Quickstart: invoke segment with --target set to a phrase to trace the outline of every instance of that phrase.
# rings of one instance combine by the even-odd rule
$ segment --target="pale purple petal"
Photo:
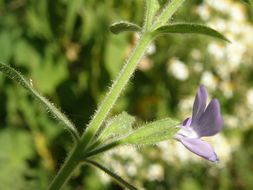
[[[223,121],[220,110],[220,105],[218,100],[216,99],[215,99],[211,101],[205,111],[197,121],[193,124],[192,124],[194,129],[198,135],[199,137],[208,136],[212,136],[219,132],[223,127]]]
[[[193,106],[192,119],[192,123],[195,123],[200,118],[206,107],[207,91],[205,87],[206,86],[201,85],[198,89],[198,91],[195,97],[194,105]]]
[[[177,138],[187,149],[196,154],[210,161],[214,162],[218,162],[219,160],[211,145],[205,141],[202,140],[198,138],[189,138],[181,136],[177,136]]]
[[[191,117],[188,118],[183,121],[183,126],[188,127],[191,125],[192,119]]]

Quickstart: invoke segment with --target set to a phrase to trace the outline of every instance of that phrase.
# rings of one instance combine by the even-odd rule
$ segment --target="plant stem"
[[[83,161],[90,165],[98,168],[106,173],[114,179],[118,184],[131,190],[138,190],[138,189],[129,183],[127,182],[119,176],[111,171],[100,164],[94,161],[90,160],[85,160]]]
[[[75,169],[79,164],[81,160],[81,156],[80,152],[83,150],[79,143],[78,145],[74,147],[72,153],[68,156],[67,160],[66,160],[61,168],[58,172],[56,176],[55,176],[48,189],[49,190],[58,190],[62,188],[63,186],[68,180]]]
[[[110,143],[104,146],[98,148],[91,151],[86,151],[88,152],[84,154],[83,157],[84,158],[86,158],[99,154],[108,150],[114,148],[119,145],[122,144],[121,141],[116,141],[111,143]]]
[[[164,8],[163,12],[162,12],[157,20],[154,24],[152,28],[154,30],[163,25],[167,22],[170,18],[177,10],[180,6],[185,0],[173,0],[172,2],[168,3],[168,5]]]
[[[108,115],[112,107],[115,103],[124,88],[136,69],[137,66],[146,49],[146,48],[152,39],[152,36],[148,33],[146,33],[140,38],[132,54],[120,72],[117,78],[110,89],[106,96],[99,107],[90,123],[87,128],[86,132],[82,135],[80,142],[85,148],[93,136],[97,131],[105,119]]]
[[[142,36],[139,40],[134,50],[126,63],[119,74],[102,103],[99,107],[93,118],[89,124],[87,129],[76,146],[74,147],[72,152],[56,176],[53,180],[48,190],[59,190],[67,181],[71,175],[73,171],[79,164],[82,160],[85,153],[85,149],[88,144],[109,113],[112,107],[115,103],[124,88],[136,69],[137,66],[147,47],[152,39],[152,36],[148,33]]]
[[[156,1],[155,3],[156,0],[147,0],[146,3],[146,13],[144,23],[144,27],[145,31],[149,31],[152,25],[153,19],[155,15],[156,11],[155,5]]]

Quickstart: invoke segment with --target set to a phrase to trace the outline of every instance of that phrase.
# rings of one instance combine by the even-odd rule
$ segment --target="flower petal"
[[[195,154],[204,158],[210,161],[214,162],[218,162],[219,160],[211,145],[205,141],[202,140],[198,138],[192,138],[182,137],[184,136],[178,137],[177,135],[177,139],[189,150]]]
[[[216,99],[215,99],[211,101],[208,106],[204,113],[202,114],[198,121],[196,121],[193,125],[193,127],[196,132],[199,136],[199,137],[208,136],[212,136],[219,132],[223,127],[223,122],[224,124],[220,111],[220,105],[218,100]]]
[[[191,117],[188,118],[183,121],[183,126],[188,127],[191,125],[192,119]]]
[[[206,86],[201,85],[198,89],[198,91],[195,97],[193,108],[192,117],[192,123],[195,123],[200,118],[202,114],[205,110],[206,106],[207,95],[207,91],[205,87]]]

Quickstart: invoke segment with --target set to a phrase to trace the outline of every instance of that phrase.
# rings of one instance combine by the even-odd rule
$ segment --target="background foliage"
[[[170,35],[159,38],[150,48],[147,54],[143,59],[132,81],[113,110],[112,116],[124,110],[135,116],[141,122],[167,117],[183,119],[190,116],[195,92],[200,83],[206,85],[210,93],[210,98],[217,97],[221,102],[225,123],[223,133],[211,139],[222,163],[212,164],[202,160],[181,147],[177,142],[164,142],[145,148],[123,147],[104,154],[99,159],[103,159],[104,164],[136,185],[145,189],[190,189],[253,189],[253,127],[253,69],[252,65],[253,47],[253,13],[246,4],[235,0],[192,0],[185,3],[173,18],[173,22],[195,22],[209,25],[226,35],[233,42],[229,44],[203,36],[189,35]],[[129,54],[138,36],[128,33],[113,35],[109,33],[108,26],[115,21],[128,20],[141,24],[145,4],[144,0],[108,0],[104,1],[88,0],[0,0],[0,61],[12,65],[25,75],[35,88],[60,107],[82,131],[90,117]],[[70,137],[48,114],[27,92],[1,74],[0,83],[0,189],[45,189],[63,161],[72,144]],[[121,189],[104,174],[84,165],[74,176],[65,189]],[[161,6],[167,1],[159,0]]]

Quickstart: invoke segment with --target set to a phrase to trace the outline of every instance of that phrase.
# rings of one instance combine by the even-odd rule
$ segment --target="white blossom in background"
[[[152,42],[147,48],[146,53],[149,55],[151,55],[155,53],[156,51],[156,47],[154,42]]]
[[[193,67],[192,67],[195,72],[200,73],[203,71],[203,63],[199,62],[195,62],[194,64],[193,62]]]
[[[141,60],[139,64],[138,65],[138,69],[142,71],[146,71],[151,69],[154,65],[154,64],[153,60],[148,57],[149,56],[144,56]]]
[[[208,6],[203,5],[199,5],[201,6],[198,6],[196,10],[199,15],[200,15],[201,19],[205,21],[209,19],[210,18],[211,10]]]
[[[193,154],[189,151],[185,150],[185,148],[182,144],[178,143],[175,141],[164,141],[157,144],[158,147],[161,151],[161,158],[166,162],[169,164],[178,165],[180,165],[181,161],[183,163],[190,161],[198,161],[202,160],[192,155]],[[172,151],[167,151],[169,150],[174,150]]]
[[[148,176],[149,180],[153,181],[156,180],[160,181],[164,179],[164,171],[163,167],[159,164],[153,164],[149,166],[148,167]]]
[[[126,165],[125,169],[126,167],[126,172],[127,172],[129,176],[134,177],[136,174],[137,176],[137,168],[135,164],[133,163],[130,163],[126,164]]]
[[[204,71],[206,72],[203,72],[202,77],[201,75],[200,83],[204,85],[208,88],[212,90],[215,90],[218,84],[218,80],[217,79],[212,73],[213,72],[208,71]]]
[[[240,2],[236,2],[232,0],[218,0],[220,1],[212,0],[206,0],[198,7],[197,12],[202,19],[201,9],[210,9],[210,11],[218,11],[227,16],[228,17],[223,18],[219,16],[217,17],[213,16],[208,20],[207,24],[211,27],[221,32],[228,37],[231,43],[223,43],[218,41],[214,41],[210,42],[207,49],[210,54],[221,63],[227,66],[226,72],[230,73],[234,71],[243,63],[247,63],[251,62],[251,57],[253,54],[252,50],[253,46],[253,25],[249,22],[247,20],[248,15],[246,10],[245,5]]]
[[[96,170],[96,172],[98,172],[100,179],[103,184],[107,184],[111,182],[111,177],[107,174],[101,171]]]
[[[246,98],[248,106],[253,109],[253,88],[252,88],[248,90],[246,94]]]
[[[220,89],[222,90],[223,94],[226,98],[232,98],[233,94],[234,86],[233,88],[233,83],[229,81],[222,81],[220,84]]]
[[[225,122],[226,120],[226,127],[232,128],[236,128],[240,125],[240,121],[239,118],[233,115],[224,114],[223,116],[224,120]]]
[[[178,105],[178,111],[179,109],[182,116],[182,118],[190,117],[192,109],[192,105],[194,101],[195,96],[194,98],[194,96],[189,96],[191,97],[188,97],[181,99]]]
[[[208,45],[207,49],[210,54],[216,59],[221,59],[225,58],[224,46],[225,45],[219,42],[217,42],[213,41],[215,42],[210,42]]]
[[[168,65],[168,72],[172,74],[176,79],[184,81],[184,80],[188,79],[189,75],[189,71],[187,66],[181,61],[176,58],[171,58],[173,59],[169,60]]]
[[[190,52],[191,57],[197,60],[201,58],[202,56],[202,52],[198,49],[192,49],[191,54]]]
[[[226,137],[221,133],[220,133],[210,138],[206,138],[208,139],[202,138],[204,139],[212,144],[215,149],[216,152],[220,159],[220,163],[224,165],[230,160],[232,156],[231,155],[233,150],[238,147],[236,147],[230,143]]]

